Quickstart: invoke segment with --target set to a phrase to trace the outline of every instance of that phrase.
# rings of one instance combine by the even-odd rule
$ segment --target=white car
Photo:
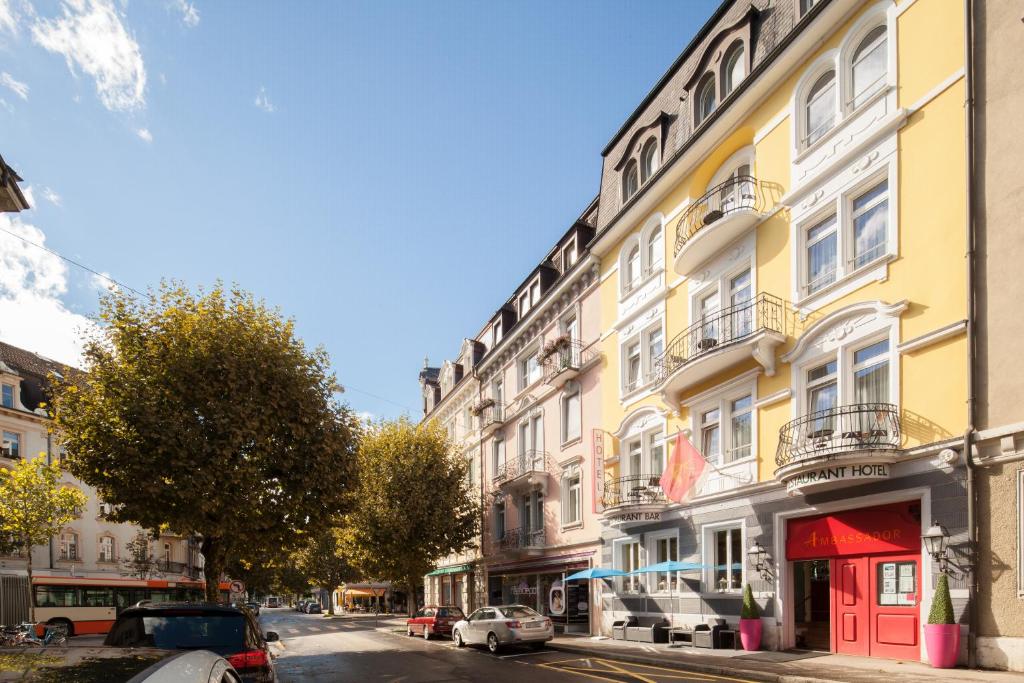
[[[527,606],[521,605],[486,606],[476,610],[467,618],[456,623],[453,628],[452,638],[458,648],[468,644],[485,644],[490,652],[497,653],[504,645],[527,644],[539,649],[554,636],[552,621]]]

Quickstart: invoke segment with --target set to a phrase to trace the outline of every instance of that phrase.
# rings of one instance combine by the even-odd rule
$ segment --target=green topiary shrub
[[[940,575],[935,591],[928,619],[928,624],[952,624],[956,623],[948,584],[948,576],[944,573]]]
[[[755,601],[752,592],[751,586],[748,582],[744,588],[743,598],[741,610],[741,619],[757,619],[761,616],[759,607]]]

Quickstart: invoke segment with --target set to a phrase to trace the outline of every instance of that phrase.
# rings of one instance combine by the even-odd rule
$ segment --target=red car
[[[437,634],[451,635],[454,624],[466,617],[463,612],[458,606],[425,606],[407,620],[407,636],[422,635],[425,640]]]

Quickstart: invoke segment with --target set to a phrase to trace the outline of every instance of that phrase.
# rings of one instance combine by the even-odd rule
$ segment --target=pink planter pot
[[[756,651],[760,649],[762,630],[762,623],[760,619],[740,619],[739,627],[741,643],[744,650],[751,651]]]
[[[925,629],[925,640],[929,663],[935,668],[952,668],[956,666],[960,647],[960,624],[926,624]]]

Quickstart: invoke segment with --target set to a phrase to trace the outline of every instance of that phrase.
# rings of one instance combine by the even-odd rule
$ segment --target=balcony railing
[[[544,358],[544,381],[550,384],[556,382],[559,378],[570,374],[574,374],[595,357],[595,349],[585,348],[581,340],[568,340],[554,349]]]
[[[739,175],[730,178],[708,190],[704,195],[696,200],[683,214],[677,224],[674,254],[678,255],[687,241],[703,229],[731,214],[741,211],[751,211],[760,212],[764,210],[766,203],[765,194],[761,183],[753,175]]]
[[[80,558],[79,554],[76,548],[63,548],[59,550],[58,559],[62,561],[78,561]]]
[[[197,568],[191,567],[186,563],[167,560],[158,560],[158,567],[160,571],[166,574],[173,574],[187,576],[193,576],[197,574]]]
[[[538,549],[545,547],[545,532],[543,528],[534,530],[519,528],[506,529],[503,536],[498,539],[498,545],[501,550]]]
[[[536,473],[546,473],[548,453],[537,450],[530,450],[507,461],[499,466],[493,480],[500,486],[525,475]]]
[[[783,467],[806,459],[827,458],[843,454],[865,451],[895,451],[900,449],[901,435],[899,412],[896,406],[886,403],[866,403],[848,405],[814,412],[785,424],[780,430],[779,443],[776,456],[777,467]]]
[[[480,407],[478,417],[480,430],[483,431],[501,426],[504,422],[504,407],[502,403],[493,401]]]
[[[662,382],[684,365],[731,344],[745,340],[763,331],[784,332],[784,302],[779,298],[764,292],[749,300],[717,311],[694,324],[676,336],[668,345],[662,355],[653,361],[658,383]]]
[[[660,486],[661,474],[637,474],[614,478],[606,479],[602,501],[605,508],[610,508],[625,505],[643,505],[664,504],[668,502]]]

